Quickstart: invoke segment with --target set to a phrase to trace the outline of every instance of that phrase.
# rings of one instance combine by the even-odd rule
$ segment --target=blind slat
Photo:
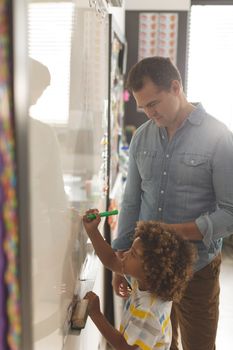
[[[203,6],[193,5],[191,9],[190,34],[189,43],[188,72],[188,100],[192,102],[202,102],[207,111],[225,123],[229,128],[233,130],[233,104],[231,94],[232,89],[231,84],[233,77],[233,20],[233,5],[229,6],[210,6],[212,5]]]

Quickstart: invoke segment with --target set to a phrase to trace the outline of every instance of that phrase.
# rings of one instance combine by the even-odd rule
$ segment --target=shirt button
[[[166,136],[162,135],[162,139],[166,138],[164,137]]]
[[[161,212],[162,210],[162,208],[158,208],[158,211]]]
[[[169,154],[166,154],[166,158],[169,158]]]
[[[163,173],[163,175],[166,175],[167,174],[165,170]]]
[[[162,191],[159,193],[164,194],[164,190],[160,190]]]

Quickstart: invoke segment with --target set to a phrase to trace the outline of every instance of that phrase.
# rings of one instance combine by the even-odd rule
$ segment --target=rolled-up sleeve
[[[215,150],[213,157],[212,172],[213,186],[216,198],[217,209],[212,213],[201,216],[195,221],[199,229],[203,236],[203,242],[208,249],[214,241],[220,238],[223,238],[233,233],[233,134],[228,130],[226,130],[221,136]]]

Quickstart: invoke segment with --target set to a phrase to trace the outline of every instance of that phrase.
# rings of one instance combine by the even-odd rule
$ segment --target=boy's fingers
[[[98,213],[99,212],[98,209],[94,208],[95,209],[89,209],[85,212],[88,213]]]
[[[87,292],[85,296],[84,295],[84,299],[90,299],[91,297],[91,292]]]
[[[97,209],[89,209],[89,211],[88,209],[83,217],[87,218],[87,215],[90,214],[96,214],[94,215],[99,216],[99,210]]]
[[[87,211],[85,215],[83,217],[84,221],[87,222],[92,222],[94,220],[98,219],[98,221],[101,221],[101,216],[100,218],[99,211],[96,209],[91,210]],[[87,216],[91,214],[95,214],[95,218],[90,218]]]
[[[97,295],[93,292],[91,291],[90,291],[88,292],[87,292],[84,298],[87,297],[93,297]]]

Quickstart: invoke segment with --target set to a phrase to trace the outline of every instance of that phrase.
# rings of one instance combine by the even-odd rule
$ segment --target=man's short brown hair
[[[136,92],[141,90],[146,80],[149,79],[157,86],[164,90],[169,90],[171,86],[171,82],[174,80],[178,80],[182,86],[182,82],[180,74],[176,66],[171,62],[170,58],[163,57],[157,56],[145,58],[133,66],[129,71],[127,80],[126,84],[126,88],[131,92]]]

